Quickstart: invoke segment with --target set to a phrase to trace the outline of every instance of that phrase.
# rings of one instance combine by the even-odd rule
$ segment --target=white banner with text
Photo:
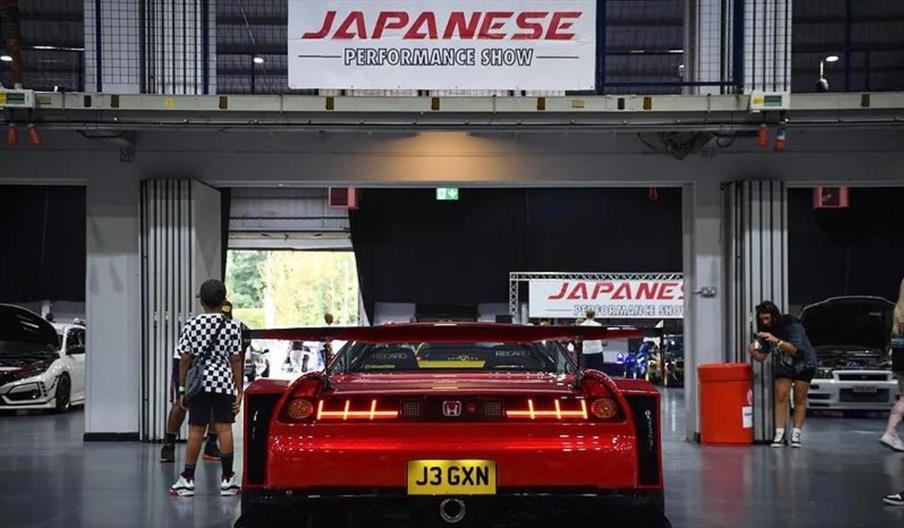
[[[682,280],[609,280],[595,281],[542,279],[529,281],[529,315],[533,318],[582,318],[587,310],[593,310],[598,318],[683,319],[684,309],[684,286]]]
[[[593,90],[595,86],[596,54],[596,0],[433,0],[289,0],[288,37],[288,80],[291,89],[551,90]]]

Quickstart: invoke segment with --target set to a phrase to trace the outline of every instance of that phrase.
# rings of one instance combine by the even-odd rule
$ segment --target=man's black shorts
[[[232,408],[235,396],[228,394],[202,392],[189,400],[189,424],[196,426],[205,426],[212,421],[214,423],[234,423],[235,419]]]
[[[795,381],[811,382],[815,375],[815,368],[807,366],[795,369],[777,362],[774,368],[773,377],[777,379],[789,379]]]

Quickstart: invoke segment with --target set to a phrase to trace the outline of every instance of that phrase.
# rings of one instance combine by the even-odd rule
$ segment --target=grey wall
[[[356,132],[290,133],[140,131],[134,164],[120,163],[118,147],[106,140],[88,140],[71,131],[42,131],[44,144],[40,147],[0,145],[0,167],[0,179],[25,182],[86,180],[96,174],[120,177],[198,178],[216,185],[325,185],[354,181],[362,185],[427,185],[438,182],[455,182],[488,185],[570,185],[603,184],[642,185],[652,182],[690,183],[699,180],[782,179],[790,181],[901,181],[899,168],[904,162],[904,130],[856,131],[844,128],[815,131],[789,132],[787,152],[759,151],[751,138],[737,140],[731,148],[718,150],[711,159],[692,154],[682,162],[654,151],[639,141],[635,134],[575,133],[470,134],[462,132],[430,132],[418,134],[392,134]]]
[[[139,314],[138,183],[141,178],[192,178],[223,186],[314,185],[353,183],[364,186],[430,185],[439,182],[492,186],[693,185],[701,189],[685,196],[694,214],[685,216],[686,249],[698,257],[685,259],[690,287],[718,279],[707,270],[716,265],[718,246],[718,182],[742,179],[780,179],[790,182],[836,182],[902,185],[904,131],[859,131],[841,128],[816,132],[790,132],[788,152],[757,151],[751,139],[741,139],[710,157],[693,155],[680,162],[643,145],[634,134],[591,133],[469,134],[465,133],[369,134],[364,132],[278,133],[223,132],[219,133],[158,131],[138,133],[135,163],[120,163],[118,146],[106,140],[87,139],[72,131],[44,130],[42,147],[0,145],[0,183],[87,184],[87,318],[90,323],[86,432],[134,432],[138,430]],[[724,353],[720,340],[708,337],[694,344],[702,348],[701,361],[719,360]],[[717,299],[690,306],[702,318],[719,318]]]

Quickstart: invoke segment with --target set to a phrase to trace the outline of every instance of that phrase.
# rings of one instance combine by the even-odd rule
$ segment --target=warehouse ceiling
[[[833,91],[904,91],[904,2],[898,0],[794,0],[793,75],[795,92],[814,92],[820,59],[832,54],[840,55],[841,61],[826,66],[826,75]],[[607,93],[679,93],[684,57],[686,0],[608,0],[606,12],[606,82],[617,84],[606,88]],[[221,0],[216,3],[217,86],[220,93],[292,93],[287,87],[287,0]],[[81,90],[84,86],[84,0],[20,0],[21,30],[25,47],[26,82],[29,87],[42,90]],[[10,84],[9,69],[0,64],[0,83]],[[253,56],[263,57],[264,63],[254,65]],[[639,83],[634,86],[626,86],[622,83]]]

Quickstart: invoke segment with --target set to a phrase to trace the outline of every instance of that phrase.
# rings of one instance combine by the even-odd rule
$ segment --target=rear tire
[[[66,374],[62,374],[58,380],[55,393],[55,411],[59,413],[67,412],[71,407],[71,382],[69,376]]]

